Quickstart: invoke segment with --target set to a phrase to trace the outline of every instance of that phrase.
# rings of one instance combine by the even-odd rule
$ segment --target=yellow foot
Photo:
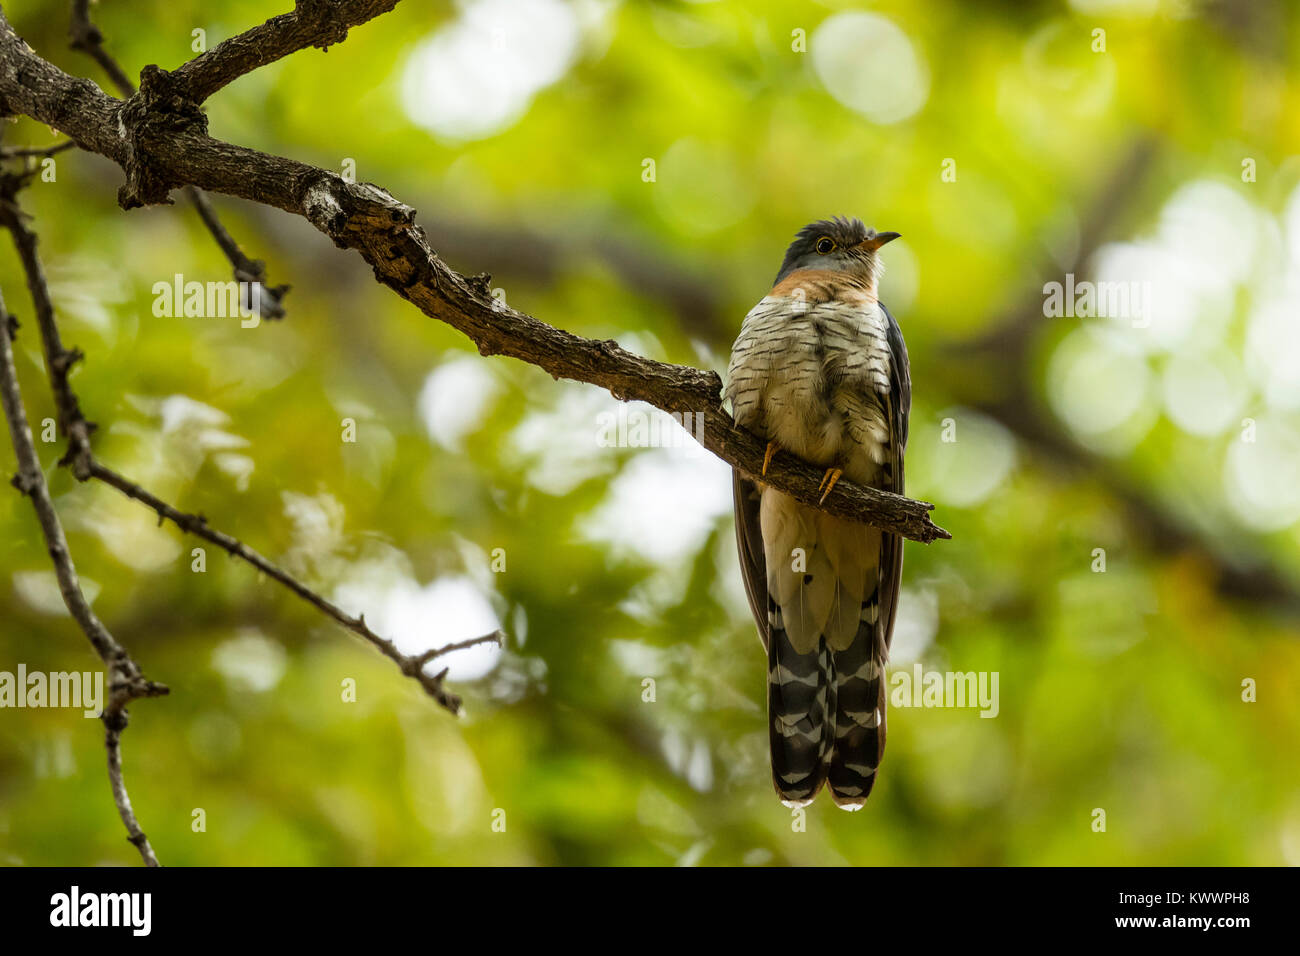
[[[765,476],[771,460],[778,449],[776,442],[769,442],[767,445],[761,472],[761,476]]]
[[[822,492],[819,504],[824,502],[843,473],[841,468],[830,468],[826,471],[818,490]]]

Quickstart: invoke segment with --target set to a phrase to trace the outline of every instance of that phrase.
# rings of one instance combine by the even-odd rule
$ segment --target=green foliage
[[[768,782],[761,651],[738,583],[726,471],[685,449],[600,448],[597,416],[618,406],[603,393],[503,358],[479,358],[465,340],[377,285],[362,262],[287,214],[214,196],[229,231],[291,291],[282,323],[154,316],[155,282],[229,280],[229,267],[186,202],[121,213],[114,165],[79,151],[57,156],[57,178],[26,189],[65,340],[88,356],[73,378],[103,461],[185,511],[199,512],[324,593],[391,603],[408,586],[415,610],[386,620],[413,640],[445,642],[477,632],[429,594],[439,581],[480,593],[510,638],[486,676],[452,682],[468,713],[456,722],[378,654],[255,571],[208,546],[204,573],[192,572],[194,541],[105,486],[79,483],[56,465],[62,443],[39,445],[76,562],[99,615],[171,697],[135,703],[123,748],[134,807],[164,864],[1275,864],[1300,862],[1300,656],[1294,611],[1218,592],[1214,560],[1274,566],[1293,589],[1300,564],[1296,519],[1270,524],[1235,504],[1240,419],[1266,422],[1264,476],[1294,483],[1296,408],[1265,390],[1251,338],[1279,261],[1300,262],[1300,91],[1277,39],[1300,29],[1295,8],[1245,24],[1197,4],[1123,16],[1087,12],[1096,4],[871,4],[904,34],[924,68],[924,101],[911,115],[882,126],[831,93],[833,71],[871,65],[816,64],[819,25],[851,4],[576,3],[581,29],[571,62],[496,128],[469,140],[423,129],[402,110],[403,77],[420,42],[482,4],[403,4],[324,53],[309,49],[239,80],[207,104],[213,136],[356,175],[408,202],[452,268],[492,272],[511,305],[579,334],[613,338],[663,360],[721,367],[742,315],[765,292],[791,234],[806,221],[843,212],[905,236],[887,249],[883,296],[901,320],[915,371],[908,493],[933,502],[953,541],[908,546],[896,668],[999,673],[999,716],[968,709],[893,708],[882,777],[864,812],[850,816],[819,799],[799,833]],[[1154,164],[1105,224],[1101,242],[1140,242],[1159,236],[1181,189],[1210,182],[1250,212],[1247,233],[1189,238],[1259,251],[1230,285],[1193,298],[1198,331],[1178,340],[1127,339],[1146,390],[1124,421],[1098,433],[1076,430],[1065,353],[1105,321],[1043,317],[1020,330],[1025,354],[970,350],[1050,281],[1097,266],[1068,264],[1112,171],[1141,137],[1155,142]],[[137,863],[109,799],[100,726],[71,710],[0,710],[0,862],[54,864]],[[98,664],[58,600],[30,504],[0,493],[0,670],[85,670]],[[288,3],[104,2],[93,14],[126,71],[186,61],[195,27],[213,44],[289,7]],[[1173,364],[1203,354],[1221,357],[1244,383],[1230,421],[1209,435],[1183,428],[1160,387]],[[33,426],[54,415],[18,258],[0,241],[0,290],[19,321],[19,373]],[[88,58],[67,49],[65,0],[40,0],[6,11],[25,40],[64,70],[108,85]],[[1086,451],[1074,462],[995,412],[1018,375],[1052,434]],[[1168,545],[1131,506],[1132,491],[1206,546]],[[5,128],[5,144],[52,144],[52,131],[24,119]],[[1081,394],[1107,408],[1114,391],[1101,381]],[[511,32],[495,68],[509,74]],[[360,603],[378,629],[386,612]]]

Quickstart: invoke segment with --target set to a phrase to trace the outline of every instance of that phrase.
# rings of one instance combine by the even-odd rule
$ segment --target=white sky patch
[[[1216,285],[1241,281],[1250,275],[1255,257],[1261,217],[1255,207],[1235,189],[1217,181],[1197,180],[1180,187],[1162,209],[1158,234],[1159,239],[1180,258],[1197,266],[1215,266],[1217,271],[1214,275],[1203,276],[1202,282]]]
[[[1276,409],[1293,411],[1300,408],[1300,336],[1297,332],[1300,321],[1300,277],[1296,277],[1284,286],[1260,301],[1249,318],[1245,347],[1247,367],[1254,381],[1260,385],[1268,405]]]
[[[1191,344],[1207,348],[1221,343],[1231,320],[1239,286],[1252,280],[1264,256],[1267,219],[1246,199],[1223,183],[1199,179],[1182,187],[1165,203],[1153,238],[1108,244],[1097,252],[1089,279],[1096,282],[1145,283],[1150,291],[1149,313],[1136,325],[1133,316],[1111,317],[1108,328],[1118,349],[1152,353],[1173,351]]]
[[[1145,357],[1116,351],[1108,346],[1112,343],[1088,329],[1078,329],[1062,340],[1052,357],[1047,370],[1047,388],[1049,400],[1057,414],[1079,434],[1093,436],[1119,428],[1137,413],[1148,395],[1150,373]]]
[[[421,585],[392,562],[379,561],[357,566],[335,592],[335,601],[352,614],[363,614],[372,630],[391,639],[404,654],[415,655],[436,647],[485,635],[500,628],[501,624],[487,596],[466,575],[451,575],[438,578],[427,585]],[[449,680],[471,681],[485,676],[496,666],[502,652],[497,644],[482,644],[435,659],[426,668],[432,673],[447,667]]]
[[[172,434],[185,428],[217,428],[228,423],[230,419],[226,413],[214,407],[180,394],[174,394],[159,400],[142,400],[139,404],[143,407],[149,407],[160,419],[163,434]]]
[[[551,386],[548,392],[554,403],[550,408],[531,410],[506,437],[503,447],[504,462],[525,474],[529,484],[548,494],[559,496],[568,494],[586,480],[612,471],[618,463],[614,450],[599,444],[600,416],[603,412],[616,411],[619,403],[606,392],[586,384],[564,381]]]
[[[1016,443],[1004,427],[983,415],[968,409],[955,409],[944,413],[941,417],[955,419],[955,442],[937,442],[928,462],[932,470],[928,477],[935,498],[955,507],[971,507],[983,501],[1004,484],[1016,463]]]
[[[1290,262],[1293,270],[1300,270],[1300,186],[1293,191],[1283,214],[1283,220],[1286,236]]]
[[[64,256],[50,262],[47,267],[49,291],[61,314],[80,320],[98,331],[112,344],[117,340],[113,334],[115,307],[130,300],[131,294],[125,272],[112,263],[88,256]],[[149,247],[167,250],[178,257],[184,257],[188,252],[188,242],[182,230],[168,228],[169,240],[176,239],[176,243]],[[141,229],[150,229],[149,225],[141,225]]]
[[[581,30],[574,7],[560,0],[463,0],[458,5],[459,17],[416,45],[405,66],[402,82],[402,104],[411,121],[448,140],[483,139],[508,127],[525,113],[535,95],[564,76],[578,52]]]
[[[736,621],[750,621],[751,612],[744,586],[736,543],[730,536],[724,536],[718,540],[716,549],[715,562],[717,573],[711,588],[711,594],[719,603],[729,611],[732,619]]]
[[[648,677],[662,676],[668,668],[668,653],[662,648],[638,641],[617,639],[608,641],[610,653],[625,673],[635,676]]]
[[[277,686],[286,671],[287,663],[287,653],[280,644],[265,637],[260,631],[251,628],[242,630],[237,637],[222,642],[212,651],[212,665],[225,679],[233,691],[265,692]]]
[[[165,527],[142,517],[141,509],[136,502],[119,495],[90,497],[69,494],[58,499],[66,528],[89,531],[98,536],[104,548],[123,564],[139,571],[157,571],[174,566],[184,547],[186,555],[197,543],[184,543],[170,526]],[[147,480],[151,471],[146,467],[127,472],[143,484],[161,494],[159,482]]]
[[[1300,473],[1300,433],[1277,416],[1261,417],[1256,421],[1255,441],[1232,441],[1229,446],[1224,467],[1224,480],[1227,504],[1252,529],[1267,532],[1287,528],[1300,519],[1300,483],[1295,479]]]
[[[419,414],[432,440],[442,447],[452,451],[462,451],[464,437],[479,426],[494,399],[499,395],[501,388],[496,376],[482,359],[477,357],[465,357],[451,360],[440,365],[427,376],[418,399]]]
[[[1116,350],[1143,354],[1167,351],[1178,347],[1193,331],[1204,303],[1190,264],[1179,258],[1173,250],[1153,241],[1146,240],[1133,242],[1116,242],[1104,246],[1094,255],[1092,275],[1076,275],[1076,282],[1091,281],[1100,289],[1111,283],[1150,290],[1145,313],[1103,317],[1093,325],[1099,332],[1104,331]]]
[[[70,616],[63,598],[55,572],[51,571],[25,571],[15,572],[12,578],[14,590],[20,599],[30,607],[40,613],[53,616]],[[81,589],[88,603],[92,605],[100,592],[100,585],[82,575],[78,575]]]
[[[1176,355],[1171,358],[1162,377],[1164,405],[1170,420],[1187,433],[1204,436],[1214,436],[1238,425],[1247,394],[1239,365],[1234,356],[1224,355],[1213,357],[1194,355]]]
[[[661,742],[665,758],[671,769],[686,780],[691,787],[700,792],[708,791],[713,786],[713,776],[711,755],[707,743],[702,739],[691,741],[676,729],[666,731]]]
[[[712,455],[692,454],[688,448],[663,448],[647,450],[635,456],[611,482],[606,498],[580,527],[580,532],[590,540],[607,543],[619,554],[634,554],[659,564],[672,565],[687,560],[701,547],[718,518],[732,511],[730,467]]]
[[[900,592],[899,602],[890,652],[890,666],[895,668],[910,664],[920,659],[932,643],[937,633],[939,622],[939,606],[937,594],[931,589],[916,590],[904,587]]]
[[[878,124],[893,124],[911,117],[923,107],[928,97],[930,82],[928,67],[910,39],[896,24],[882,16],[863,12],[844,12],[830,16],[816,28],[809,44],[813,68],[831,96],[844,105]]]

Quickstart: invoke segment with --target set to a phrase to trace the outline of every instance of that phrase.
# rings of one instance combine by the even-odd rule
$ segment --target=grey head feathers
[[[898,233],[877,233],[875,229],[869,228],[858,218],[835,217],[810,223],[799,230],[788,249],[774,283],[778,284],[793,272],[808,268],[850,272],[872,285],[883,271],[876,252],[881,245],[898,237]]]

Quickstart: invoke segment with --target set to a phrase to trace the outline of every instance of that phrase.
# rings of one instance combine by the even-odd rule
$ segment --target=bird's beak
[[[873,252],[894,239],[900,238],[900,234],[896,232],[881,232],[873,235],[862,241],[859,246]]]

